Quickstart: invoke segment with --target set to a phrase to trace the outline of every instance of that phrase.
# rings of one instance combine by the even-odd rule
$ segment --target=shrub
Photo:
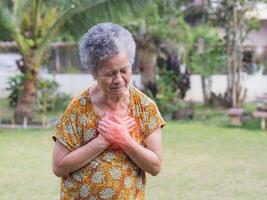
[[[17,76],[10,77],[8,80],[8,87],[6,89],[9,91],[11,91],[10,95],[8,96],[8,100],[9,104],[11,107],[15,107],[16,106],[20,95],[22,90],[22,86],[24,78],[24,76],[22,75],[15,75]]]
[[[59,85],[55,80],[41,79],[38,84],[38,90],[36,98],[36,110],[44,113],[48,111],[56,111],[60,110],[65,109],[70,99],[70,96],[64,93],[59,93],[57,92]],[[10,77],[8,81],[8,85],[7,90],[11,91],[10,95],[8,97],[9,104],[11,107],[15,107],[21,94],[23,85],[24,76],[22,75],[15,75],[17,76]]]

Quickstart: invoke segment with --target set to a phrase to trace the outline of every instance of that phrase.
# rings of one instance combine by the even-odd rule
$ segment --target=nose
[[[116,73],[114,78],[113,81],[115,83],[121,83],[119,82],[123,81],[122,75],[119,71],[118,73]]]

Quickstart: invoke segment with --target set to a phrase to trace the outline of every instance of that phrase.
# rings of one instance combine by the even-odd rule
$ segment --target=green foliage
[[[4,21],[1,17],[0,19],[0,31],[1,29],[0,34],[0,41],[11,41],[12,39],[12,38],[9,32],[5,27],[4,24],[3,26]]]
[[[168,52],[174,50],[175,54],[179,54],[178,56],[180,60],[185,61],[188,53],[187,51],[192,44],[191,28],[184,20],[180,7],[182,3],[181,1],[171,0],[163,1],[157,0],[147,6],[140,12],[139,17],[134,19],[124,18],[123,24],[133,33],[139,49],[149,49],[147,55],[140,52],[141,56],[151,56],[150,52],[158,57],[163,54],[162,49],[166,50]],[[168,66],[164,69],[159,69],[156,83],[157,87],[157,92],[148,92],[151,97],[155,100],[161,112],[165,115],[169,115],[178,109],[183,105],[177,84],[179,81],[180,75],[171,70],[167,70]],[[152,96],[156,94],[156,96]]]
[[[53,80],[41,79],[38,83],[38,89],[36,101],[36,107],[37,111],[41,111],[41,112],[45,113],[48,111],[56,111],[64,109],[67,105],[70,99],[70,96],[64,93],[61,93],[57,92],[59,85],[55,80]],[[23,85],[24,76],[22,75],[15,75],[17,76],[10,77],[8,80],[8,85],[7,90],[11,91],[8,97],[9,105],[14,108],[17,104],[17,103],[22,91]]]
[[[90,26],[103,21],[118,21],[126,15],[131,14],[136,17],[141,9],[147,4],[150,3],[150,0],[103,0],[99,1],[91,0],[31,0],[18,0],[14,1],[8,0],[0,0],[0,17],[1,27],[3,27],[18,44],[20,46],[20,50],[25,53],[29,50],[26,46],[41,46],[40,50],[41,54],[46,48],[48,42],[56,38],[62,40],[69,39],[73,39],[77,40]],[[38,55],[37,59],[42,57]]]
[[[131,12],[136,8],[141,9],[143,4],[147,2],[147,0],[102,0],[100,1],[90,0],[13,0],[0,0],[0,17],[1,27],[10,34],[11,37],[16,43],[22,56],[23,64],[19,65],[19,69],[25,76],[29,80],[35,83],[38,83],[38,75],[40,67],[46,58],[45,54],[48,50],[50,46],[50,42],[57,39],[58,33],[62,30],[67,30],[62,28],[68,21],[80,15],[72,24],[72,29],[79,32],[80,34],[85,32],[84,29],[78,28],[82,25],[88,29],[89,25],[93,25],[95,19],[99,17],[106,20],[105,16],[117,16],[121,18],[123,13]],[[15,113],[15,120],[19,122],[24,117],[32,117],[34,109],[33,108],[34,102],[25,103],[26,101],[22,100]],[[37,95],[25,90],[25,94],[20,96],[22,98],[26,98],[31,95]],[[21,107],[25,107],[30,112],[23,112]],[[41,110],[46,111],[47,107],[46,105]],[[33,92],[37,91],[35,88]]]
[[[88,0],[70,0],[67,2],[72,2],[75,6],[74,10],[78,10],[80,12],[75,12],[72,17],[68,17],[66,21],[62,27],[60,33],[61,33],[58,37],[59,40],[67,41],[71,40],[78,41],[83,34],[92,26],[98,23],[103,22],[110,21],[116,23],[122,23],[123,20],[130,17],[135,18],[139,16],[140,12],[145,6],[151,2],[150,0],[106,0],[102,1]],[[93,7],[88,9],[88,5],[90,5]]]
[[[216,9],[214,9],[214,17],[213,22],[216,26],[220,26],[225,31],[224,38],[225,60],[225,66],[228,70],[228,74],[227,91],[225,94],[225,98],[230,100],[229,104],[233,107],[238,107],[242,106],[244,100],[243,96],[245,96],[245,89],[240,85],[240,81],[235,80],[240,80],[241,72],[243,71],[242,67],[245,66],[242,62],[243,58],[243,44],[246,39],[249,32],[250,31],[255,28],[258,29],[258,22],[255,18],[251,18],[246,14],[257,9],[257,5],[263,1],[249,0],[236,0],[232,1],[226,0],[219,1]]]
[[[49,110],[53,110],[55,109],[56,91],[57,90],[59,85],[58,84],[55,80],[49,80],[41,79],[38,84],[37,100],[36,105],[37,103],[37,110],[42,112],[45,113]]]
[[[179,1],[161,1],[159,0],[147,5],[139,14],[138,18],[123,18],[122,22],[133,34],[138,41],[145,41],[149,39],[154,38],[156,42],[161,41],[165,43],[168,43],[176,47],[186,45],[190,43],[191,37],[190,30],[190,26],[184,21],[182,13],[179,7]],[[151,46],[156,45],[154,44],[150,44]]]
[[[258,31],[260,27],[260,20],[258,18],[254,17],[253,17],[249,19],[247,23],[248,27],[248,32],[252,30]]]
[[[7,83],[8,87],[6,89],[9,91],[11,91],[10,95],[8,97],[9,104],[11,107],[15,107],[17,104],[19,97],[21,94],[23,84],[24,76],[22,75],[17,75],[9,78]]]
[[[52,111],[62,111],[66,109],[71,99],[70,95],[69,95],[65,93],[57,93],[55,100],[54,110]]]
[[[178,76],[172,71],[164,69],[160,69],[159,71],[159,75],[157,79],[157,93],[155,97],[154,97],[150,91],[148,93],[151,98],[156,102],[161,113],[165,116],[167,116],[178,110],[179,108],[183,108],[187,106],[179,96],[179,90],[177,90],[176,84],[179,80],[179,76]]]
[[[220,38],[217,32],[210,27],[206,25],[202,25],[197,27],[193,29],[193,34],[194,48],[191,49],[189,61],[189,66],[194,74],[195,73],[196,73],[201,75],[205,77],[209,77],[211,75],[220,71],[222,71],[223,61],[223,42]],[[202,45],[201,49],[200,51],[198,45]],[[202,44],[197,44],[200,39]]]

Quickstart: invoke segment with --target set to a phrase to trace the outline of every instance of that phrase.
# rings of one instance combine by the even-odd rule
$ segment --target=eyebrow
[[[130,65],[126,65],[128,66],[124,66],[118,70],[112,69],[107,69],[103,72],[105,73],[109,72],[118,71],[124,69],[128,67],[130,67]]]

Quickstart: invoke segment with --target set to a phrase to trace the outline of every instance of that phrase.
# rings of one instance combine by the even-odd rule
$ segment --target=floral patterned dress
[[[69,176],[62,178],[60,195],[62,200],[97,200],[95,199],[104,200],[113,199],[119,200],[144,199],[144,188],[146,180],[145,176],[145,172],[141,169],[120,149],[113,150],[107,149],[81,169],[69,174]],[[89,93],[87,89],[71,101],[68,107],[62,116],[60,121],[56,127],[53,139],[59,141],[71,151],[76,149],[89,142],[97,136],[96,126],[101,117],[95,111],[90,99]],[[135,119],[137,126],[130,134],[138,143],[144,146],[144,139],[158,127],[163,127],[165,123],[155,103],[148,97],[136,88],[132,86],[130,89],[130,103],[128,115]]]

